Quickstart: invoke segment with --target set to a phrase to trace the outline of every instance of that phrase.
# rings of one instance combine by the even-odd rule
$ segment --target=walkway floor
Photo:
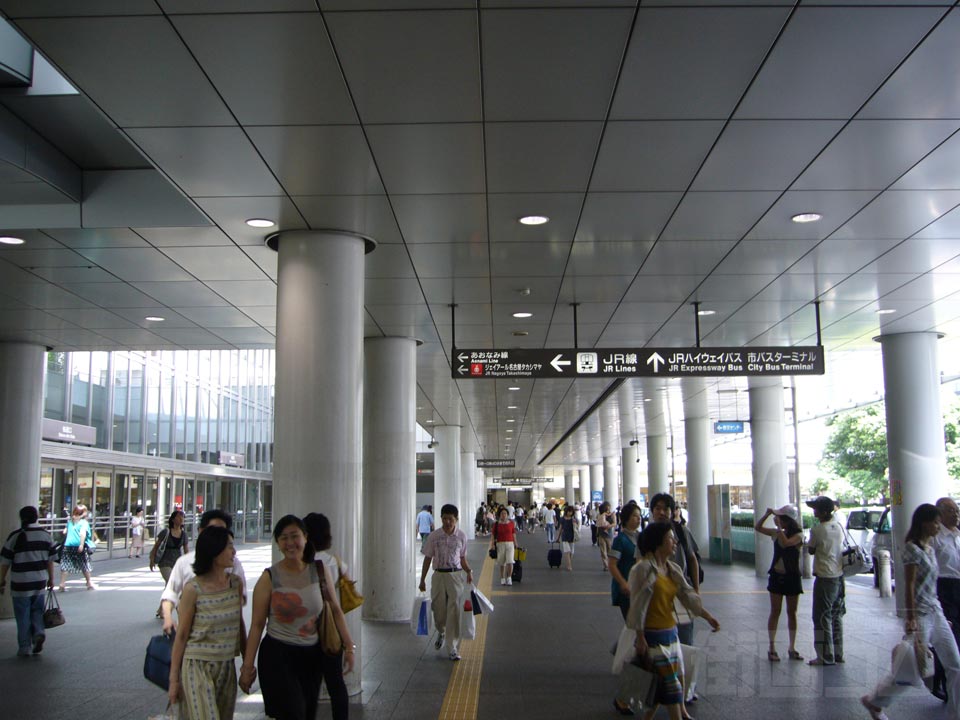
[[[580,542],[572,573],[547,568],[544,533],[521,536],[529,554],[522,583],[508,588],[493,584],[494,567],[482,539],[471,544],[470,556],[475,568],[482,568],[478,582],[497,606],[493,614],[480,616],[477,640],[463,643],[463,661],[452,663],[425,639],[412,637],[407,624],[363,623],[363,703],[351,707],[352,718],[501,720],[505,717],[544,720],[617,717],[610,704],[618,682],[610,673],[610,648],[622,624],[618,611],[609,604],[609,578],[587,536]],[[879,599],[867,575],[848,583],[845,665],[820,669],[797,662],[767,662],[765,625],[769,603],[764,581],[745,566],[722,567],[706,564],[704,602],[723,625],[716,635],[700,620],[695,639],[709,657],[691,713],[699,720],[869,718],[857,701],[889,666],[890,651],[903,627],[894,616],[892,599]],[[97,591],[84,592],[82,580],[71,582],[61,600],[68,624],[50,631],[43,656],[16,659],[15,621],[0,621],[0,717],[5,719],[143,719],[164,710],[164,693],[142,679],[142,662],[147,640],[160,626],[153,617],[162,582],[140,562],[125,559],[95,563]],[[888,712],[892,720],[936,720],[947,717],[946,706],[922,690],[909,690]],[[812,656],[811,581],[804,581],[807,594],[802,597],[798,647],[804,656]],[[242,546],[239,554],[252,581],[269,561],[269,545]],[[240,694],[236,718],[263,718],[261,696]],[[785,658],[785,617],[781,619],[781,653]],[[317,717],[329,717],[329,709],[322,706]]]

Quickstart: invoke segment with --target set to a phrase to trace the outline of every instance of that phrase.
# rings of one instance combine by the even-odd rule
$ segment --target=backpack
[[[690,555],[689,551],[685,529],[681,523],[673,522],[674,530],[681,548],[682,547],[685,559]],[[694,555],[698,561],[699,575],[699,584],[704,583],[704,572],[701,557],[699,552],[695,550]],[[689,563],[685,561],[685,572],[692,583],[693,578],[690,574],[691,570]]]

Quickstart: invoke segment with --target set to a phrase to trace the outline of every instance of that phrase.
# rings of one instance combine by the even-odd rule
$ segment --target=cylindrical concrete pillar
[[[585,467],[582,467],[577,470],[579,481],[579,492],[580,501],[589,505],[591,502],[592,495],[591,478],[589,469]]]
[[[0,513],[6,532],[19,526],[18,511],[28,505],[38,506],[43,409],[43,387],[46,354],[43,346],[21,343],[0,343],[0,460]],[[14,617],[9,593],[5,593],[0,601],[0,618]],[[49,508],[56,515],[60,508]]]
[[[460,426],[450,425],[443,425],[434,427],[434,438],[438,445],[435,449],[434,492],[434,515],[437,520],[437,527],[439,527],[440,510],[443,505],[449,503],[456,505],[460,513],[460,526],[465,521],[465,509],[460,507],[461,502],[460,495]]]
[[[603,474],[603,464],[591,464],[589,467],[589,474],[591,491],[600,491],[602,496],[602,500],[608,499],[603,494],[605,490]]]
[[[754,514],[756,520],[769,508],[775,509],[787,503],[789,498],[788,481],[784,443],[784,416],[783,385],[781,377],[750,377],[748,381],[750,413]],[[758,533],[755,539],[755,571],[758,578],[766,575],[772,562],[773,548],[769,538]]]
[[[684,378],[681,382],[683,397],[686,458],[688,527],[700,548],[709,548],[708,507],[708,486],[712,475],[711,458],[711,432],[707,401],[707,393],[705,383],[702,378]]]
[[[274,518],[289,513],[302,516],[310,512],[322,512],[331,519],[333,538],[332,548],[354,572],[361,566],[362,555],[360,506],[362,454],[364,255],[373,243],[355,234],[332,231],[292,231],[279,233],[269,243],[278,250],[274,490]],[[358,645],[356,665],[362,668],[361,613],[350,613],[347,618],[353,640]],[[345,678],[350,694],[360,693],[360,673],[352,673]]]
[[[614,509],[620,505],[619,468],[619,464],[620,458],[615,455],[604,456],[603,471],[603,477],[604,499],[609,502]]]
[[[415,563],[414,520],[416,513],[416,340],[408,338],[387,337],[364,339],[364,406],[363,479],[365,494],[364,524],[368,527],[393,529],[390,542],[368,542],[364,544],[363,572],[357,578],[365,598],[361,616],[367,620],[400,621],[409,619],[409,610],[416,592],[415,576],[408,570]]]
[[[574,487],[574,469],[564,469],[564,499],[566,504],[575,504]]]
[[[653,495],[670,492],[664,400],[664,393],[660,392],[661,383],[648,382],[643,385],[645,394],[643,407],[646,439],[648,487],[649,497],[648,504]]]
[[[460,507],[461,519],[459,526],[470,540],[476,537],[474,518],[480,502],[475,492],[476,486],[475,478],[476,466],[476,457],[474,452],[462,452],[461,457],[460,485],[461,489]]]
[[[947,476],[944,443],[944,429],[939,397],[940,383],[937,349],[937,333],[904,333],[880,336],[884,376],[888,458],[891,510],[893,518],[895,577],[904,577],[900,551],[914,511],[921,503],[933,503],[941,496],[946,494],[945,480]],[[904,583],[896,582],[896,600],[898,609],[903,609]]]
[[[623,502],[635,501],[639,503],[641,498],[640,467],[638,460],[638,445],[629,445],[629,440],[627,446],[622,448],[621,455],[621,464],[623,495]]]

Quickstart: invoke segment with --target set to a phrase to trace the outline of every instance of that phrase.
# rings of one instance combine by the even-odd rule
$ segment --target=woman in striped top
[[[182,701],[182,716],[190,720],[225,720],[233,717],[236,698],[237,680],[234,659],[246,644],[246,634],[241,612],[242,602],[242,585],[239,578],[226,572],[232,567],[235,554],[232,534],[228,529],[209,526],[198,536],[193,567],[196,577],[184,587],[179,606],[180,623],[172,653],[169,694],[171,703]]]

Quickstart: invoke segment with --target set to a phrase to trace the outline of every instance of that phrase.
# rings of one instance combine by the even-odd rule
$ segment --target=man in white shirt
[[[939,573],[937,584],[937,593],[944,615],[950,624],[955,640],[960,648],[960,528],[960,509],[955,501],[948,497],[942,497],[935,503],[940,512],[940,530],[932,543],[936,556]],[[946,678],[942,667],[938,662],[934,682],[934,694],[945,700]]]
[[[541,520],[547,533],[547,540],[549,544],[555,542],[555,533],[556,527],[555,522],[556,516],[553,507],[553,503],[548,502],[541,507]]]
[[[842,570],[843,530],[834,516],[835,504],[831,497],[821,496],[806,503],[814,512],[820,523],[811,530],[807,551],[814,556],[813,620],[816,658],[809,661],[809,665],[826,666],[844,662],[843,651],[843,616],[845,612],[845,584]]]
[[[176,630],[176,623],[173,618],[173,609],[177,607],[184,585],[196,576],[192,566],[195,559],[195,551],[190,551],[179,558],[171,571],[167,584],[161,597],[161,604],[163,619],[163,634]],[[230,530],[232,526],[232,517],[224,511],[219,509],[212,509],[203,513],[201,517],[198,532],[202,532],[206,527],[215,526]],[[242,594],[244,605],[246,602],[246,584],[244,570],[238,558],[234,556],[232,568],[226,571],[240,577],[242,584]]]
[[[423,505],[421,511],[417,514],[416,522],[421,541],[421,543],[424,543],[429,535],[434,529],[434,519],[430,511],[428,505]]]

